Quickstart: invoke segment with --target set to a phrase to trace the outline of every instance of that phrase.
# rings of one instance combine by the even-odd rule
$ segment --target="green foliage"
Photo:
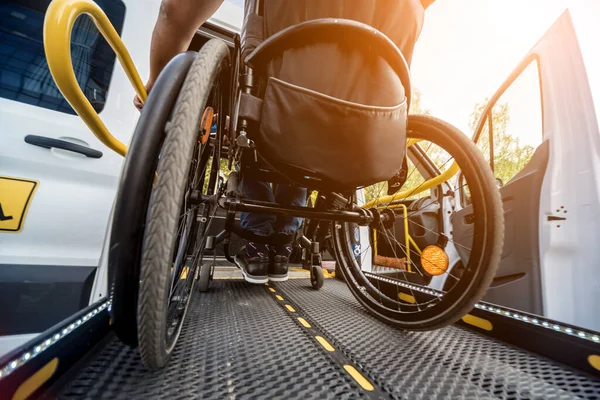
[[[211,156],[208,160],[204,178],[203,193],[207,193],[206,192],[208,188],[209,178],[209,173],[211,168],[213,160]],[[225,157],[225,159],[221,158],[220,163],[220,171],[221,175],[225,177],[226,180],[230,176],[228,175],[232,172],[228,169],[228,161]]]
[[[506,103],[494,105],[491,112],[491,117],[493,128],[494,158],[494,172],[496,177],[502,180],[505,185],[530,161],[535,149],[530,145],[522,144],[519,138],[509,132],[510,120],[510,106]],[[419,145],[438,168],[442,172],[451,166],[453,161],[447,152],[429,142],[421,142]],[[477,146],[483,154],[485,159],[490,162],[490,155],[489,124],[487,119],[477,142]],[[402,190],[419,187],[425,180],[409,159],[408,178]],[[474,132],[489,101],[486,97],[482,102],[476,104],[469,118],[469,128]],[[367,202],[387,194],[387,182],[381,182],[364,189]],[[410,114],[430,114],[430,110],[422,108],[421,93],[415,88],[410,110]],[[428,195],[428,191],[408,197],[408,199],[416,198]]]
[[[530,161],[535,149],[529,145],[521,144],[520,140],[517,136],[510,134],[508,129],[510,121],[510,106],[506,103],[494,105],[491,111],[492,130],[493,130],[494,171],[495,177],[501,179],[504,184],[509,181]],[[477,141],[477,146],[482,152],[486,160],[490,161],[489,121],[486,117],[485,125]],[[474,109],[469,118],[469,128],[474,132],[488,102],[487,98],[483,102],[476,104]]]
[[[419,89],[414,88],[412,92],[411,103],[409,111],[409,114],[413,114],[430,115],[431,113],[429,109],[424,109],[422,106],[422,94]]]

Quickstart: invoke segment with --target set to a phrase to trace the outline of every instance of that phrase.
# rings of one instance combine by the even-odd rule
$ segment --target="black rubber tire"
[[[110,312],[115,333],[125,344],[134,347],[138,344],[137,322],[136,318],[137,312],[139,273],[144,228],[153,180],[158,162],[158,155],[165,137],[165,125],[169,118],[188,71],[197,56],[197,52],[186,52],[177,56],[168,63],[159,76],[144,106],[134,132],[124,164],[115,205],[111,230],[108,275],[111,289],[110,294],[112,303]]]
[[[469,184],[473,205],[478,211],[475,217],[477,224],[476,233],[481,233],[481,248],[472,252],[469,263],[469,280],[454,291],[447,293],[438,305],[411,315],[395,311],[381,305],[365,289],[365,277],[352,255],[352,249],[346,245],[347,241],[343,238],[344,224],[337,230],[332,222],[332,230],[337,260],[345,280],[354,296],[368,311],[378,318],[399,328],[411,330],[431,330],[441,328],[457,321],[470,311],[476,303],[482,299],[494,278],[499,264],[504,242],[504,218],[502,201],[492,171],[481,153],[470,138],[453,126],[434,117],[418,115],[409,117],[407,134],[408,138],[419,138],[433,142],[454,156]]]
[[[158,175],[151,197],[144,236],[141,267],[137,317],[138,325],[138,339],[141,358],[145,366],[150,370],[160,369],[166,364],[177,342],[193,290],[190,290],[179,327],[167,343],[167,315],[170,291],[170,273],[169,266],[172,262],[182,204],[189,173],[192,154],[198,135],[199,122],[214,82],[220,75],[221,71],[229,61],[229,50],[225,42],[215,39],[209,41],[203,46],[188,73],[174,108],[171,120],[166,124],[167,135],[162,149],[157,171]]]
[[[316,290],[318,290],[323,286],[324,282],[324,274],[322,268],[319,266],[312,266],[311,268],[311,272],[310,276],[312,288]]]
[[[197,286],[198,284],[198,290],[201,292],[207,292],[209,288],[211,277],[211,272],[212,266],[209,264],[202,264],[200,267],[198,281]]]

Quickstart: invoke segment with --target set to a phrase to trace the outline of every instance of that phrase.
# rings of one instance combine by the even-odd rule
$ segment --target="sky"
[[[597,114],[600,110],[600,56],[597,44],[600,34],[600,0],[438,0],[426,11],[423,29],[416,45],[411,68],[412,83],[422,94],[422,107],[430,110],[431,114],[453,124],[467,134],[471,134],[468,124],[470,115],[476,103],[492,96],[514,68],[558,17],[567,9],[571,13],[582,52],[595,102]],[[511,119],[524,131],[528,131],[523,140],[534,145],[540,138],[534,135],[538,123],[527,107],[532,93],[519,93],[516,88],[506,95],[511,98]],[[241,25],[241,9],[244,0],[227,0],[215,17],[230,21],[234,25]],[[520,86],[532,88],[529,84],[523,82]],[[535,73],[529,73],[528,77],[535,77]]]
[[[589,72],[600,71],[597,41],[600,36],[598,21],[600,17],[600,1],[596,0],[437,0],[427,11],[423,30],[416,46],[411,71],[414,86],[422,92],[422,106],[431,110],[432,114],[447,121],[468,132],[468,119],[475,103],[483,101],[487,97],[491,97],[529,50],[560,15],[568,8],[573,18],[593,92],[596,96],[596,109],[598,110],[600,83],[595,75]]]

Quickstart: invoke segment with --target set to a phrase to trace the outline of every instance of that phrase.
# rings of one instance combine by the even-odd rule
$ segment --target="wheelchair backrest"
[[[423,5],[417,0],[246,0],[245,18],[241,36],[241,59],[246,60],[261,44],[307,23],[319,21],[323,29],[304,29],[307,35],[316,34],[313,38],[303,38],[302,45],[294,44],[294,35],[288,35],[289,47],[269,59],[258,74],[260,85],[253,93],[263,100],[257,138],[259,153],[271,164],[277,164],[277,168],[309,170],[328,181],[340,184],[345,187],[360,186],[387,179],[400,169],[404,152],[408,80],[408,72],[402,82],[396,67],[389,61],[394,59],[394,52],[410,62],[414,44],[420,32],[423,15]],[[338,29],[345,24],[350,32],[364,30],[350,41],[348,37],[326,37],[342,34],[347,31]],[[369,33],[373,33],[373,45],[376,37],[389,41],[388,47],[371,45]],[[295,152],[287,154],[292,147]]]

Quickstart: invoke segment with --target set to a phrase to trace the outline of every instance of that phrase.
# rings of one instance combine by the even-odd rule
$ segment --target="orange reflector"
[[[424,270],[429,274],[433,276],[437,276],[442,274],[446,272],[448,268],[449,264],[449,259],[447,255],[444,250],[439,247],[434,245],[430,245],[423,250],[421,254],[421,264]]]
[[[207,107],[204,112],[201,121],[201,128],[203,133],[201,141],[202,145],[206,143],[209,137],[210,131],[213,124],[214,110],[212,107]]]

